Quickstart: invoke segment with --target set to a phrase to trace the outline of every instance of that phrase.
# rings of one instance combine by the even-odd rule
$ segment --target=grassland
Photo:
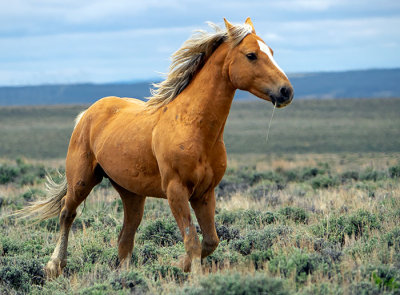
[[[285,154],[290,153],[392,152],[398,152],[400,144],[400,99],[354,99],[350,100],[306,100],[294,101],[289,107],[276,110],[272,124],[268,144],[265,142],[267,126],[272,110],[272,105],[263,101],[241,102],[234,103],[227,124],[225,134],[225,141],[229,153]],[[53,158],[64,158],[66,153],[69,138],[72,131],[74,118],[85,106],[40,106],[36,107],[0,107],[0,158],[14,158],[21,156],[28,158],[44,159]]]
[[[183,244],[166,201],[149,198],[146,203],[145,215],[135,239],[135,248],[128,271],[117,269],[117,237],[122,225],[122,203],[106,181],[91,193],[74,223],[70,239],[68,264],[62,276],[53,281],[46,281],[42,269],[54,249],[59,223],[54,219],[32,225],[6,217],[11,212],[24,206],[29,201],[44,195],[44,171],[56,175],[55,169],[63,169],[63,154],[72,126],[72,119],[83,107],[0,108],[1,157],[0,166],[0,294],[158,294],[400,294],[400,169],[399,118],[400,100],[356,100],[351,101],[300,101],[286,109],[276,111],[268,144],[264,142],[266,127],[271,108],[257,103],[234,104],[225,137],[230,154],[227,173],[217,189],[216,226],[221,242],[217,250],[203,262],[202,275],[194,276],[183,273],[176,263],[184,252]],[[57,144],[51,142],[56,133],[59,140]],[[9,136],[16,136],[14,144]],[[25,154],[27,159],[16,157]],[[60,131],[51,135],[52,129]]]

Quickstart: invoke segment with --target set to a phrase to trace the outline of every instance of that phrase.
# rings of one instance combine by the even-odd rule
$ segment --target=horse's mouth
[[[292,100],[292,98],[284,100],[279,97],[273,95],[269,95],[270,99],[271,99],[271,103],[277,108],[282,108],[290,104]]]

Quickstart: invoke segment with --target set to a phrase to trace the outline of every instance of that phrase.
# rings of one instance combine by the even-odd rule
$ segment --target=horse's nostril
[[[287,87],[283,87],[280,89],[280,93],[283,98],[288,99],[291,97],[292,92],[291,88]]]

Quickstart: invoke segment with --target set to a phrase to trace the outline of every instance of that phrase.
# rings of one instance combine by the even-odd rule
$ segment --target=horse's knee
[[[215,238],[208,239],[204,239],[202,243],[202,258],[204,258],[208,256],[214,252],[214,250],[218,247],[219,243],[219,238],[217,237],[213,237]]]

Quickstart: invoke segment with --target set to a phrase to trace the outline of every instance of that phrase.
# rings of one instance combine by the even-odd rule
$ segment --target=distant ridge
[[[339,72],[329,72],[296,74],[288,75],[295,89],[295,99],[312,98],[322,99],[331,98],[377,98],[400,97],[400,69],[376,69],[372,70],[363,70]],[[103,97],[108,96],[132,97],[142,99],[150,95],[151,81],[147,82],[137,82],[127,83],[127,82],[104,84],[76,84],[54,85],[26,86],[16,86],[0,87],[0,105],[39,105],[62,104],[90,104]],[[236,95],[236,99],[247,99],[253,97],[248,92],[238,91]]]

